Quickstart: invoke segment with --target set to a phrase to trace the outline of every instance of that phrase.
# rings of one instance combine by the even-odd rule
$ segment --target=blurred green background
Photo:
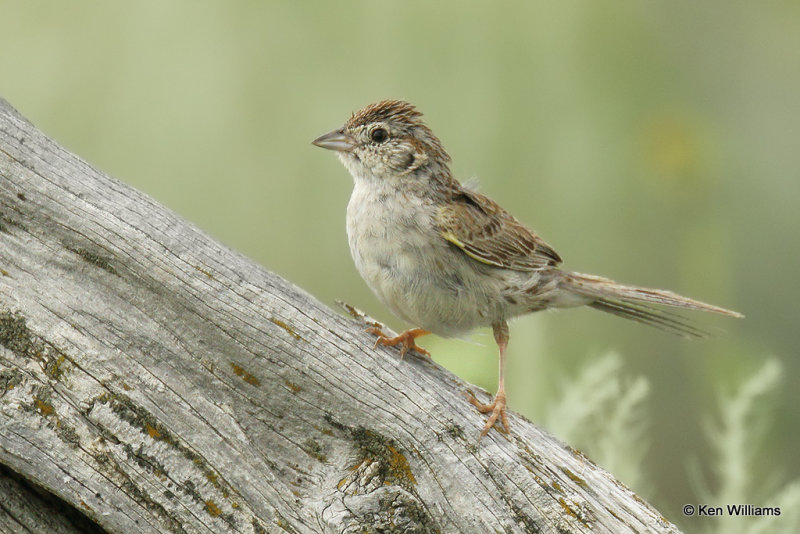
[[[800,202],[800,2],[723,0],[575,2],[230,2],[149,0],[136,2],[4,2],[0,28],[0,95],[56,140],[112,176],[141,189],[226,243],[329,303],[340,297],[399,329],[404,327],[370,293],[351,264],[343,217],[352,180],[333,155],[310,145],[311,139],[340,125],[354,109],[383,98],[406,98],[417,105],[450,152],[456,177],[480,179],[481,189],[539,232],[564,258],[567,269],[604,275],[621,281],[666,288],[746,313],[746,321],[697,316],[701,326],[728,331],[709,340],[689,341],[586,309],[539,314],[511,324],[509,400],[512,408],[540,422],[561,385],[594,358],[612,349],[621,355],[623,374],[650,382],[640,490],[666,517],[683,525],[699,525],[680,516],[681,505],[699,500],[687,465],[697,464],[712,487],[717,479],[705,427],[719,416],[717,400],[775,356],[782,366],[782,386],[758,415],[768,427],[748,468],[766,478],[779,474],[773,486],[799,477],[800,421],[798,295]],[[439,363],[493,392],[496,382],[496,350],[489,332],[477,332],[470,342],[432,338],[422,341]]]

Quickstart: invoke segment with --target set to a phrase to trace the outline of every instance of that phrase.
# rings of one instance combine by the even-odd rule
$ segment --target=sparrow
[[[430,356],[429,352],[416,345],[416,338],[432,333],[446,337],[460,337],[478,327],[491,326],[499,351],[498,388],[492,403],[482,404],[470,393],[467,400],[488,417],[479,437],[485,436],[499,421],[506,433],[510,432],[504,377],[509,332],[508,321],[514,317],[541,310],[585,306],[687,336],[704,336],[704,332],[674,313],[659,309],[660,305],[744,317],[737,312],[690,299],[668,291],[620,284],[606,278],[560,270],[561,257],[549,244],[490,198],[458,182],[449,171],[450,157],[413,104],[400,100],[384,100],[367,106],[351,115],[342,127],[314,139],[313,145],[335,151],[355,183],[347,208],[346,225],[349,246],[357,270],[380,301],[396,315],[415,327],[390,338],[378,329],[369,330],[378,336],[376,345],[401,346],[401,358],[409,349]]]

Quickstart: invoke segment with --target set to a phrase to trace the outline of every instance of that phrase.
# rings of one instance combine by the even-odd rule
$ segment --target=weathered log
[[[676,528],[606,471],[517,415],[511,415],[512,435],[493,431],[478,443],[483,418],[463,398],[470,386],[427,358],[400,357],[394,348],[374,348],[362,322],[336,313],[296,287],[222,245],[143,194],[107,176],[51,141],[0,99],[0,465],[0,528],[26,523],[31,532],[73,532],[81,529],[77,516],[111,533],[155,532],[677,532]],[[45,521],[31,515],[46,508]]]

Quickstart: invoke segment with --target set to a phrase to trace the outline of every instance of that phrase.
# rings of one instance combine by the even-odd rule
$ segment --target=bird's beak
[[[346,134],[342,129],[338,129],[325,134],[312,141],[312,144],[327,149],[343,152],[348,152],[355,148],[355,143],[352,137]]]

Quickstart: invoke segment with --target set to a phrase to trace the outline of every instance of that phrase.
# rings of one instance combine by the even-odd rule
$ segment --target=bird
[[[416,338],[432,333],[445,337],[461,337],[479,327],[491,327],[499,352],[498,389],[491,404],[480,403],[470,392],[466,399],[487,418],[479,439],[493,428],[510,433],[504,377],[509,336],[508,320],[518,316],[542,310],[585,306],[689,337],[703,337],[705,333],[680,315],[662,308],[673,307],[743,318],[743,314],[679,295],[670,291],[617,283],[607,278],[562,270],[560,255],[536,233],[487,196],[459,182],[450,171],[451,158],[415,106],[403,100],[388,99],[373,103],[353,113],[343,126],[312,140],[313,145],[334,151],[353,178],[354,187],[346,209],[346,227],[349,246],[357,271],[382,303],[413,327],[391,338],[375,327],[369,330],[378,337],[375,345],[400,346],[401,357],[411,350],[430,357],[430,353],[416,344]]]

